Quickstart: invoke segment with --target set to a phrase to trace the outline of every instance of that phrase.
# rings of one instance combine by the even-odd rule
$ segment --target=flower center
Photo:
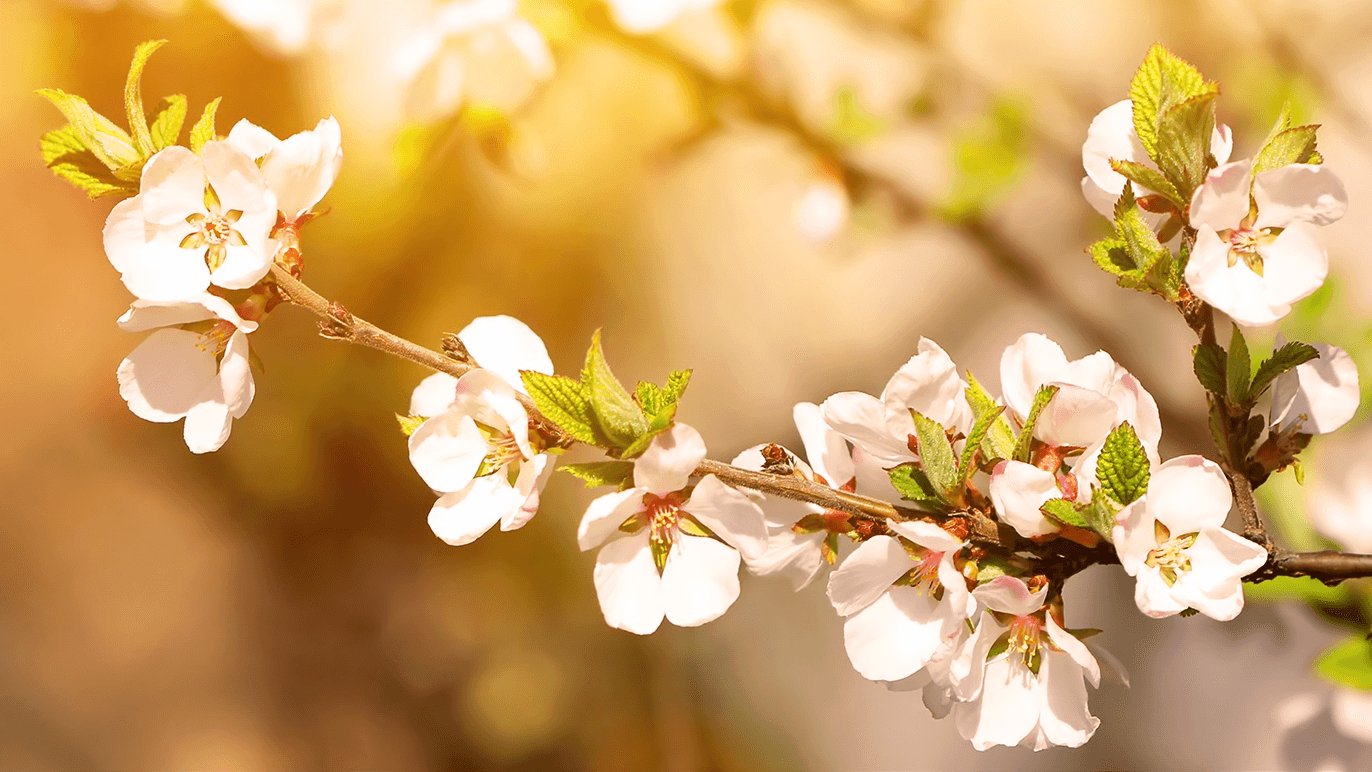
[[[1181,572],[1191,571],[1191,563],[1185,551],[1194,545],[1198,537],[1198,531],[1172,538],[1169,529],[1164,525],[1155,521],[1155,536],[1159,547],[1149,552],[1145,560],[1146,565],[1157,568],[1164,581],[1170,586],[1174,585]]]
[[[242,235],[232,227],[243,215],[242,210],[232,210],[219,214],[216,206],[212,207],[208,215],[196,213],[187,216],[186,222],[196,228],[179,243],[181,248],[195,250],[204,249],[204,259],[207,266],[212,272],[220,267],[227,258],[227,246],[243,246],[247,243]]]
[[[1016,616],[1010,621],[1007,648],[1011,660],[1017,659],[1026,667],[1037,673],[1044,622],[1037,616]]]
[[[644,494],[643,501],[645,508],[643,512],[649,528],[649,539],[652,544],[670,547],[679,528],[681,500],[678,494],[674,492],[661,497],[651,493]]]
[[[493,474],[507,467],[511,485],[514,485],[518,475],[519,467],[513,462],[526,460],[523,452],[512,433],[478,422],[476,423],[487,443],[488,451],[477,471],[476,476],[481,477]]]
[[[197,334],[199,337],[195,345],[199,350],[208,352],[214,355],[217,361],[221,360],[225,353],[230,339],[237,329],[235,325],[225,320],[208,320],[181,325],[181,329]]]
[[[896,581],[896,585],[909,586],[917,590],[922,594],[931,596],[937,599],[941,599],[943,587],[938,578],[938,569],[944,553],[931,551],[919,546],[906,543],[906,549],[915,560],[917,565]]]
[[[1241,260],[1252,271],[1259,276],[1263,275],[1264,266],[1262,257],[1258,250],[1260,246],[1270,242],[1275,236],[1279,229],[1255,229],[1242,225],[1236,229],[1221,231],[1217,235],[1229,242],[1228,266],[1232,268]]]

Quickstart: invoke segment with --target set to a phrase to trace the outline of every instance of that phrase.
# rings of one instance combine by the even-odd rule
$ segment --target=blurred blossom
[[[302,53],[311,43],[322,39],[328,42],[341,33],[346,11],[346,0],[208,0],[231,23],[247,32],[255,41],[275,53],[288,56]]]
[[[185,10],[188,4],[188,0],[128,0],[130,4],[143,10],[162,15],[172,15],[180,13]],[[119,0],[62,0],[67,4],[93,11],[106,11],[118,4]]]
[[[1366,764],[1372,757],[1372,693],[1341,687],[1330,687],[1324,690],[1294,694],[1279,702],[1273,710],[1273,722],[1281,740],[1287,768],[1331,772],[1349,772],[1366,768]]]
[[[447,117],[466,104],[479,104],[504,112],[512,111],[528,99],[537,85],[553,75],[554,65],[549,47],[539,30],[517,14],[515,0],[461,0],[441,6],[436,15],[409,36],[394,55],[393,72],[406,86],[406,110],[415,121],[432,122]]]
[[[848,223],[850,214],[850,202],[845,188],[837,181],[830,179],[818,179],[809,184],[794,205],[794,222],[801,236],[814,243],[824,243],[841,233]]]
[[[1361,457],[1340,479],[1324,479],[1312,484],[1306,493],[1306,511],[1310,523],[1319,533],[1351,551],[1363,553],[1372,552],[1372,458]]]
[[[1360,402],[1360,389],[1357,368],[1350,355],[1340,347],[1323,344],[1313,344],[1320,358],[1302,364],[1278,377],[1272,387],[1271,426],[1275,433],[1290,432],[1314,435],[1330,433],[1345,425],[1355,414]],[[1284,339],[1279,334],[1276,346],[1281,346]]]
[[[720,0],[607,0],[615,21],[623,30],[632,34],[648,34],[662,29],[687,12],[711,7]]]

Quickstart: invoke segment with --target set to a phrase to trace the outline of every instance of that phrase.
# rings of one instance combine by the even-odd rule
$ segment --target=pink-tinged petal
[[[989,492],[998,517],[1026,538],[1057,532],[1059,527],[1045,518],[1039,509],[1049,500],[1063,497],[1053,474],[1026,463],[1015,461],[1002,461],[996,465],[990,478]]]
[[[592,501],[581,521],[578,530],[578,545],[582,551],[587,551],[603,543],[614,534],[620,526],[632,515],[644,510],[642,499],[647,490],[640,488],[631,489],[601,495]]]
[[[1211,147],[1210,151],[1218,165],[1222,165],[1228,162],[1232,153],[1233,143],[1232,130],[1226,125],[1217,123],[1212,133]]]
[[[1089,179],[1101,190],[1110,195],[1110,207],[1122,193],[1127,180],[1111,168],[1110,160],[1133,161],[1152,165],[1134,130],[1132,114],[1132,104],[1130,100],[1122,100],[1104,109],[1094,117],[1088,128],[1086,140],[1082,148],[1082,162]]]
[[[263,161],[261,168],[270,189],[277,197],[277,206],[291,221],[312,209],[328,192],[341,170],[342,156],[340,127],[336,120],[331,117],[320,121],[314,130],[297,133],[278,144]]]
[[[841,487],[853,479],[856,473],[852,456],[846,441],[825,422],[821,408],[813,403],[804,402],[794,405],[793,418],[801,438],[809,464],[815,472],[822,476],[830,487]]]
[[[1078,667],[1082,669],[1093,687],[1099,687],[1101,673],[1099,664],[1085,643],[1062,628],[1051,615],[1047,615],[1046,631],[1053,644],[1064,651]]]
[[[501,517],[501,531],[511,531],[523,527],[537,512],[543,490],[555,467],[552,456],[545,454],[538,454],[528,461],[516,462],[519,470],[513,488],[523,498],[519,506]]]
[[[446,411],[451,406],[456,394],[457,378],[445,373],[434,373],[420,382],[412,393],[409,410],[410,415],[430,417]]]
[[[1007,405],[1021,420],[1027,417],[1039,387],[1049,382],[1060,381],[1067,372],[1068,362],[1060,346],[1042,334],[1026,333],[1003,352],[1000,364],[1002,391]]]
[[[1152,472],[1147,490],[1148,514],[1168,528],[1174,537],[1212,527],[1222,526],[1232,505],[1232,493],[1226,476],[1218,465],[1199,455],[1188,455],[1169,459]]]
[[[1189,607],[1187,603],[1179,601],[1174,595],[1173,590],[1161,576],[1157,568],[1147,567],[1140,571],[1136,579],[1135,594],[1136,605],[1142,613],[1152,618],[1163,618],[1177,614]]]
[[[230,434],[233,417],[227,405],[216,399],[202,399],[187,412],[183,429],[183,438],[190,452],[199,454],[216,451],[226,442]]]
[[[527,394],[518,371],[529,370],[549,374],[554,370],[545,346],[540,337],[521,321],[509,316],[490,316],[473,319],[458,335],[475,362],[481,367],[496,373],[506,380],[516,390]]]
[[[424,481],[431,489],[442,492],[454,492],[465,488],[472,480],[490,449],[484,437],[471,416],[456,410],[450,410],[426,420],[409,438],[408,446],[411,463]]]
[[[959,702],[973,701],[980,696],[984,681],[987,656],[998,639],[1009,628],[998,623],[991,614],[983,611],[975,629],[970,636],[957,646],[947,664],[947,678]]]
[[[255,392],[255,388],[251,370],[248,337],[240,331],[235,331],[229,340],[219,366],[218,385],[224,402],[233,418],[241,418],[251,405]]]
[[[1155,534],[1154,519],[1150,516],[1146,497],[1129,504],[1117,514],[1111,536],[1122,567],[1129,576],[1139,576],[1140,572],[1153,570],[1146,567],[1147,554],[1158,547]]]
[[[268,273],[275,255],[275,248],[268,235],[276,220],[276,211],[273,207],[245,211],[233,227],[246,241],[243,245],[226,245],[226,255],[223,263],[209,276],[214,285],[230,289],[246,289],[252,287]],[[202,252],[186,250],[187,254],[196,254],[198,259]]]
[[[744,556],[749,571],[758,576],[780,574],[789,578],[797,591],[808,585],[819,572],[824,563],[821,552],[821,545],[827,535],[824,531],[805,534],[796,533],[788,528],[771,535],[768,540],[766,549],[762,555],[751,560]]]
[[[1255,228],[1283,228],[1299,221],[1319,226],[1327,225],[1340,219],[1347,213],[1348,197],[1343,183],[1333,171],[1322,165],[1310,164],[1293,164],[1255,174],[1253,189],[1253,198],[1259,210]]]
[[[1069,362],[1065,374],[1056,381],[1069,384],[1102,394],[1107,394],[1123,371],[1105,351],[1097,351],[1089,355]]]
[[[900,521],[889,519],[885,522],[889,528],[896,533],[925,548],[935,552],[953,553],[959,550],[964,546],[964,542],[958,539],[936,524],[922,520]]]
[[[761,508],[741,492],[726,485],[713,475],[707,475],[695,487],[688,502],[682,508],[725,542],[738,550],[746,559],[759,559],[767,550],[767,526]]]
[[[1161,438],[1162,430],[1159,412],[1156,402],[1149,392],[1145,390],[1135,376],[1121,370],[1121,374],[1108,391],[1108,397],[1117,404],[1116,425],[1127,422],[1131,425],[1150,458],[1157,461],[1157,448]]]
[[[1038,722],[1049,745],[1073,748],[1080,747],[1090,739],[1101,722],[1090,714],[1086,689],[1082,676],[1082,666],[1068,654],[1044,649],[1039,677],[1042,688],[1043,705]],[[1098,683],[1098,672],[1093,684]]]
[[[1244,326],[1262,326],[1276,321],[1289,312],[1289,305],[1275,309],[1265,299],[1266,288],[1263,277],[1259,277],[1240,260],[1232,268],[1228,265],[1229,243],[1219,238],[1211,226],[1201,226],[1196,241],[1185,269],[1185,280],[1194,293]]]
[[[436,501],[428,515],[428,525],[436,536],[449,545],[460,546],[471,543],[484,534],[512,510],[519,508],[522,498],[499,473],[475,479],[461,490],[445,494]]]
[[[162,327],[170,327],[215,318],[215,314],[199,302],[154,302],[138,299],[133,302],[130,307],[117,321],[119,328],[127,332],[140,332]]]
[[[885,407],[887,424],[899,434],[907,425],[909,433],[914,430],[909,414],[913,410],[944,426],[955,426],[964,415],[958,398],[963,396],[963,386],[956,367],[945,351],[931,340],[920,338],[918,345],[918,353],[895,373],[884,388],[882,398]]]
[[[1254,543],[1222,528],[1208,528],[1201,530],[1194,545],[1185,551],[1191,562],[1191,570],[1182,573],[1172,589],[1173,597],[1207,615],[1220,621],[1229,621],[1236,617],[1243,607],[1243,596],[1240,579],[1256,571],[1266,563],[1268,558],[1266,550]]]
[[[1219,166],[1208,173],[1206,181],[1194,192],[1189,212],[1191,225],[1198,229],[1204,226],[1219,230],[1237,227],[1242,219],[1248,214],[1250,206],[1249,194],[1251,185],[1251,161],[1241,160]]]
[[[1271,243],[1260,245],[1257,250],[1263,261],[1263,300],[1274,309],[1286,308],[1289,313],[1289,305],[1312,294],[1323,285],[1328,273],[1328,257],[1314,226],[1301,222],[1295,222],[1279,234]]]
[[[672,624],[683,627],[694,627],[714,620],[726,612],[739,596],[740,588],[738,573],[740,562],[740,552],[711,538],[678,534],[668,554],[661,578],[662,598],[666,617]]]
[[[827,591],[831,602],[839,616],[849,616],[871,604],[899,578],[916,565],[914,561],[897,539],[883,535],[874,537],[860,544],[854,551],[830,576]]]
[[[975,589],[972,593],[977,600],[989,609],[1016,616],[1025,616],[1036,612],[1043,606],[1048,590],[1047,585],[1034,592],[1030,592],[1026,584],[1020,578],[1009,576],[999,576]]]
[[[1056,383],[1058,390],[1042,410],[1034,427],[1034,434],[1048,444],[1056,446],[1086,447],[1103,440],[1114,427],[1118,406],[1111,399],[1094,390],[1064,383]]]
[[[824,420],[833,430],[885,465],[894,466],[917,458],[907,445],[909,435],[897,436],[887,424],[886,406],[879,400],[862,392],[843,392],[830,396],[820,406]]]
[[[941,601],[950,617],[959,620],[969,619],[976,611],[976,602],[967,587],[967,582],[954,563],[954,551],[945,552],[938,566],[938,579],[944,590],[944,595]]]
[[[525,459],[532,458],[534,453],[528,439],[528,414],[512,388],[498,375],[490,371],[478,368],[470,371],[457,380],[451,410],[469,415],[477,421],[504,432],[509,432],[516,442]]]
[[[217,374],[217,366],[213,353],[200,347],[202,336],[184,330],[165,328],[153,332],[120,363],[117,373],[120,394],[134,414],[146,420],[163,423],[176,421],[184,417],[196,403],[200,395]]]
[[[1012,663],[1002,654],[987,664],[981,699],[972,702],[960,703],[954,707],[955,718],[960,734],[978,750],[985,750],[996,745],[1015,746],[1036,729],[1042,707],[1041,690],[1038,677],[1020,663]]]
[[[613,540],[604,546],[597,555],[594,578],[599,604],[607,624],[613,627],[641,635],[651,634],[659,627],[664,617],[664,604],[662,582],[650,550],[647,530],[637,534]]]
[[[865,679],[881,681],[897,681],[912,675],[926,665],[941,642],[945,618],[938,613],[937,602],[930,596],[912,587],[891,587],[868,606],[844,621],[845,649],[853,666]]]
[[[262,171],[247,153],[227,141],[212,141],[206,143],[201,152],[206,179],[213,188],[220,201],[222,211],[240,210],[246,212],[269,209],[275,214],[275,204]],[[269,199],[273,200],[269,207],[265,203]]]
[[[205,174],[201,159],[186,147],[172,146],[160,151],[149,159],[142,170],[139,196],[142,215],[147,222],[160,225],[171,225],[183,222],[189,214],[204,213]]]
[[[688,484],[690,475],[708,454],[702,437],[693,427],[677,422],[669,431],[656,435],[643,455],[635,462],[634,473],[635,485],[658,495],[663,495],[683,488]]]
[[[1351,419],[1359,406],[1360,388],[1357,368],[1349,354],[1343,348],[1322,344],[1313,344],[1320,355],[1318,359],[1305,363],[1278,377],[1272,387],[1271,423],[1276,431],[1294,430],[1306,434],[1327,434],[1341,427]]]
[[[268,130],[255,125],[246,119],[242,119],[236,123],[227,136],[226,141],[244,152],[252,159],[261,159],[282,142]]]

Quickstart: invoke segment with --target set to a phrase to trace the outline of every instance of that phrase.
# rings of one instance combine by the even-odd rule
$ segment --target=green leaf
[[[1089,527],[1108,541],[1112,541],[1112,533],[1116,516],[1121,508],[1113,500],[1098,487],[1093,488],[1091,501],[1078,510],[1089,523]]]
[[[689,384],[693,371],[686,369],[671,372],[666,383],[662,390],[669,403],[676,404],[682,397]]]
[[[639,407],[614,375],[605,359],[601,345],[599,329],[593,335],[591,347],[588,351],[581,380],[601,430],[615,448],[625,448],[633,444],[648,429],[648,423]]]
[[[1133,428],[1127,421],[1114,429],[1106,439],[1097,463],[1096,476],[1105,492],[1121,505],[1127,505],[1140,497],[1146,492],[1150,476],[1150,463],[1146,453]]]
[[[178,94],[166,97],[161,100],[154,114],[150,132],[155,151],[177,144],[188,109],[187,97]]]
[[[1372,690],[1372,643],[1363,636],[1358,636],[1337,645],[1323,653],[1316,661],[1314,666],[1316,673],[1327,680],[1336,684],[1364,691]]]
[[[1254,174],[1292,164],[1320,162],[1316,144],[1316,133],[1319,125],[1307,125],[1283,130],[1270,137],[1255,158],[1253,168]]]
[[[667,404],[662,389],[651,382],[640,381],[636,387],[635,397],[645,416],[653,416],[660,412]]]
[[[974,412],[974,420],[979,421],[983,415],[995,411],[996,419],[992,421],[981,445],[984,464],[1012,458],[1015,446],[1015,438],[1012,426],[1003,413],[1003,407],[997,404],[970,372],[968,372],[967,398]]]
[[[1117,278],[1120,286],[1131,289],[1139,287],[1141,277],[1128,250],[1125,242],[1119,238],[1113,237],[1100,240],[1090,245],[1087,250],[1096,265]]]
[[[141,157],[128,134],[114,123],[90,107],[84,99],[57,89],[40,89],[36,92],[47,99],[62,112],[85,147],[110,169],[128,166],[139,161]]]
[[[608,442],[597,426],[590,400],[582,384],[564,376],[546,374],[533,371],[521,370],[520,376],[535,405],[541,413],[578,441],[604,447]]]
[[[1310,577],[1295,577],[1279,576],[1272,579],[1260,582],[1243,584],[1244,595],[1250,600],[1273,601],[1299,600],[1324,606],[1341,606],[1352,603],[1352,595],[1347,585],[1329,586],[1318,580]]]
[[[656,435],[668,430],[673,426],[677,405],[673,404],[667,406],[650,418],[646,430],[623,451],[622,456],[626,458],[632,458],[641,455],[649,446]]]
[[[200,118],[192,128],[189,135],[189,146],[192,151],[199,154],[206,143],[215,139],[217,135],[215,126],[216,112],[223,97],[217,97],[206,106]]]
[[[912,409],[910,413],[914,421],[916,431],[915,438],[920,458],[921,467],[943,502],[955,506],[961,502],[961,481],[951,443],[943,426],[937,422],[924,416]]]
[[[605,461],[562,465],[557,468],[584,481],[588,487],[593,487],[610,485],[624,487],[632,485],[634,463],[630,461]]]
[[[1017,439],[1013,459],[1024,462],[1029,462],[1034,427],[1040,414],[1058,390],[1058,386],[1044,385],[1037,391],[1029,413]]]
[[[1259,365],[1250,387],[1251,397],[1255,399],[1266,391],[1278,376],[1300,365],[1318,358],[1319,354],[1315,348],[1307,344],[1293,341],[1285,344]]]
[[[960,484],[965,484],[978,469],[977,458],[982,451],[984,443],[988,437],[992,428],[999,423],[1005,408],[1001,406],[994,406],[994,408],[980,412],[973,411],[975,416],[973,426],[970,433],[967,437],[958,466]]]
[[[903,498],[923,505],[929,508],[939,510],[945,509],[939,492],[925,473],[912,462],[892,468],[888,473],[892,485]]]
[[[1139,162],[1111,159],[1110,164],[1112,169],[1123,176],[1147,189],[1163,196],[1174,205],[1179,212],[1185,210],[1187,202],[1183,201],[1174,186],[1158,171]]]
[[[867,111],[860,103],[855,89],[849,85],[838,89],[834,97],[834,117],[827,134],[839,146],[850,146],[859,144],[874,137],[885,129],[885,122]]]
[[[1135,130],[1143,147],[1150,157],[1157,161],[1159,145],[1159,126],[1162,116],[1174,106],[1205,91],[1207,85],[1198,70],[1159,44],[1155,44],[1149,50],[1131,83],[1130,92]]]
[[[1235,323],[1232,327],[1231,341],[1228,353],[1226,382],[1228,398],[1231,404],[1240,405],[1247,402],[1250,382],[1252,374],[1250,356],[1246,341],[1239,326]]]
[[[1040,512],[1048,519],[1063,525],[1067,525],[1089,530],[1094,530],[1092,524],[1079,512],[1073,503],[1061,498],[1047,500],[1040,508]]]
[[[136,49],[126,80],[124,96],[127,118],[134,144],[141,156],[145,158],[156,152],[157,148],[154,143],[143,106],[141,92],[141,77],[146,64],[151,55],[168,41],[156,40],[142,43]]]
[[[1228,355],[1221,346],[1211,343],[1197,345],[1193,350],[1193,369],[1198,381],[1208,391],[1217,395],[1222,396],[1226,394],[1226,379]]]
[[[1219,95],[1218,87],[1212,86],[1213,90],[1197,94],[1173,106],[1162,115],[1158,125],[1158,165],[1163,174],[1172,182],[1182,200],[1189,201],[1195,190],[1203,183],[1210,168],[1210,145],[1215,125],[1215,104]]]
[[[1130,186],[1126,186],[1114,209],[1116,232],[1132,265],[1132,270],[1127,273],[1127,278],[1136,287],[1155,291],[1169,299],[1175,299],[1179,285],[1173,286],[1169,280],[1172,276],[1172,256],[1170,250],[1161,244],[1157,236],[1144,217],[1143,211],[1138,205]]]
[[[414,415],[403,415],[398,413],[394,415],[400,426],[402,433],[407,437],[412,435],[427,419],[426,417]]]
[[[135,195],[139,186],[120,179],[87,147],[73,126],[68,126],[45,133],[40,140],[40,153],[45,164],[60,178],[87,192],[92,199],[107,195]]]

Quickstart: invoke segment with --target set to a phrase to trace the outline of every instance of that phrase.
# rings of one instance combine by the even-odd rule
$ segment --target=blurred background
[[[1350,188],[1350,216],[1325,230],[1335,278],[1293,316],[1288,336],[1343,345],[1368,370],[1371,284],[1362,225],[1372,180],[1372,8],[1361,2],[886,0],[771,0],[728,3],[530,0],[462,27],[426,0],[298,0],[5,0],[0,3],[0,226],[10,288],[0,309],[0,768],[33,770],[118,768],[643,770],[1018,769],[1368,769],[1372,751],[1337,732],[1308,663],[1340,633],[1299,603],[1255,603],[1236,622],[1143,618],[1121,570],[1093,568],[1068,586],[1068,624],[1106,630],[1097,640],[1131,671],[1133,687],[1105,683],[1090,699],[1102,727],[1083,749],[975,751],[912,694],[892,693],[852,671],[821,581],[795,594],[786,582],[745,576],[741,600],[718,622],[641,638],[605,626],[574,530],[591,492],[559,474],[530,526],[453,549],[434,539],[424,520],[434,497],[411,469],[395,420],[424,371],[368,350],[319,339],[306,312],[282,307],[251,340],[264,365],[255,402],[221,452],[201,457],[185,450],[178,425],[152,425],[130,415],[115,389],[114,367],[140,340],[112,324],[131,300],[101,251],[108,201],[92,201],[42,168],[37,137],[63,120],[33,89],[59,86],[118,118],[127,63],[137,42],[168,38],[144,76],[145,101],[184,92],[194,116],[218,95],[221,134],[245,117],[283,137],[337,116],[346,157],[325,216],[304,230],[307,282],[371,321],[427,346],[479,315],[512,313],[542,334],[560,371],[575,372],[596,327],[621,379],[660,381],[673,368],[696,370],[681,412],[722,460],[759,441],[798,445],[789,408],[845,389],[877,393],[925,335],[994,388],[1001,349],[1029,330],[1049,333],[1075,358],[1104,347],[1143,381],[1164,413],[1164,456],[1209,451],[1201,391],[1190,376],[1190,332],[1166,305],[1118,288],[1082,251],[1109,226],[1080,199],[1080,145],[1093,115],[1122,97],[1148,45],[1160,40],[1224,85],[1219,119],[1234,128],[1237,158],[1254,152],[1286,100],[1300,119],[1322,123],[1320,150]],[[1301,489],[1284,481],[1264,501],[1274,512],[1299,512]],[[1363,455],[1372,442],[1354,443],[1326,456]]]

